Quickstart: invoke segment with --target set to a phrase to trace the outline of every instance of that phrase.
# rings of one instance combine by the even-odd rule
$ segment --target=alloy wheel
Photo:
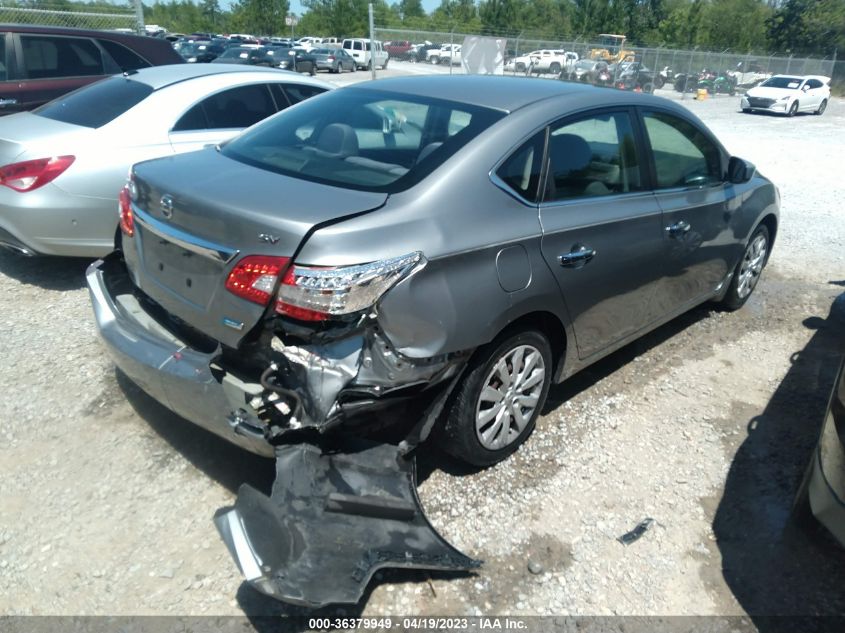
[[[476,434],[481,445],[488,450],[499,450],[516,441],[531,419],[537,406],[543,390],[546,369],[542,353],[532,345],[521,345],[506,352],[494,365],[484,381],[476,406]]]
[[[744,299],[752,292],[758,281],[766,260],[768,243],[765,235],[759,234],[752,241],[747,248],[745,252],[739,274],[739,278],[737,288],[737,293],[740,299]]]

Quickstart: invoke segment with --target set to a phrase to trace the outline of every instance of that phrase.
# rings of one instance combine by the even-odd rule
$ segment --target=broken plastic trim
[[[374,572],[385,567],[412,568],[439,570],[472,570],[482,563],[463,555],[440,536],[425,518],[416,490],[415,460],[402,457],[397,447],[355,438],[344,438],[344,452],[325,452],[317,445],[304,443],[276,447],[276,478],[270,498],[247,485],[241,486],[235,506],[221,509],[214,515],[217,528],[247,581],[264,594],[292,604],[315,607],[336,603],[358,603]]]

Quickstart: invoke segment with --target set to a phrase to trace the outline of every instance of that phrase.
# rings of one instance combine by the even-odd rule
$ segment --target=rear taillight
[[[425,261],[422,253],[416,252],[407,255],[366,264],[331,268],[294,265],[290,267],[282,280],[275,309],[278,313],[305,321],[322,321],[331,317],[355,313],[371,307],[396,283]]]
[[[288,268],[289,258],[253,255],[244,257],[234,268],[230,273],[226,281],[225,287],[235,295],[252,302],[265,306],[269,303],[277,281],[282,273]]]
[[[66,170],[75,160],[75,156],[59,156],[25,161],[11,164],[0,167],[0,184],[11,188],[19,192],[27,192],[32,191],[52,181]]]
[[[120,228],[124,235],[131,237],[134,235],[134,215],[132,210],[131,201],[129,190],[129,186],[125,185],[118,194],[118,204],[119,222]]]

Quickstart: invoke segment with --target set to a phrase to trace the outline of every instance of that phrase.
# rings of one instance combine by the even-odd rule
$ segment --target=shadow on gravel
[[[235,493],[240,485],[246,483],[269,495],[275,475],[275,461],[255,455],[230,443],[208,431],[182,418],[160,404],[144,392],[120,371],[115,369],[116,377],[119,386],[136,412],[146,421],[153,430],[206,475]],[[209,517],[216,508],[208,508]]]
[[[761,633],[774,633],[790,623],[762,616],[783,615],[845,615],[845,553],[822,529],[802,530],[790,517],[792,501],[817,441],[828,399],[845,345],[845,296],[844,292],[834,301],[827,319],[809,317],[803,325],[815,332],[804,349],[792,355],[791,367],[761,415],[750,420],[747,426],[748,435],[739,448],[730,467],[723,495],[714,518],[713,528],[721,555],[724,580],[744,610],[753,618]]]
[[[24,284],[37,286],[49,290],[65,291],[79,289],[85,287],[85,270],[94,259],[39,256],[40,257],[28,257],[16,254],[0,249],[0,273],[15,279]]]
[[[713,304],[704,304],[689,311],[634,341],[617,351],[587,367],[559,384],[552,384],[544,407],[541,414],[546,416],[568,400],[599,382],[653,348],[662,344],[700,321],[709,318],[714,309]]]

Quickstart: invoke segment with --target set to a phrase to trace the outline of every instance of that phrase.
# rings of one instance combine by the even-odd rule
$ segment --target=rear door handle
[[[566,254],[558,255],[559,264],[563,267],[577,268],[587,264],[596,255],[596,251],[588,246],[577,244],[573,246],[572,251]]]
[[[683,235],[689,232],[692,226],[687,222],[682,220],[671,225],[666,227],[666,231],[670,237],[678,237]]]

